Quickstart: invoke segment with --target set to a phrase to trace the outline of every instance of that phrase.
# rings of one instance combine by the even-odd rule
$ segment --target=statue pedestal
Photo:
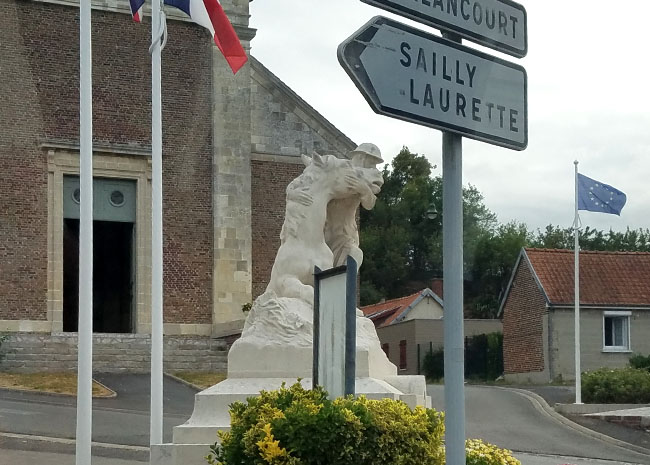
[[[301,378],[301,384],[306,388],[311,388],[312,348],[311,306],[297,299],[277,298],[273,295],[265,294],[256,301],[248,318],[241,338],[233,344],[228,357],[228,378],[196,395],[193,414],[185,424],[174,427],[172,443],[151,446],[151,465],[203,465],[205,456],[209,453],[209,446],[217,440],[217,431],[230,429],[229,405],[236,401],[245,402],[247,398],[258,395],[260,391],[278,389],[284,381],[289,386]],[[357,316],[357,348],[355,393],[374,399],[388,398],[404,401],[412,408],[418,405],[430,407],[430,398],[426,396],[426,384],[423,376],[398,376],[396,367],[387,358],[381,348],[373,323],[363,316]]]

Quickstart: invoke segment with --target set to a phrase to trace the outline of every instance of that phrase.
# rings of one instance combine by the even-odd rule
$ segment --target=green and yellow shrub
[[[264,391],[257,397],[248,399],[247,404],[236,402],[231,407],[231,432],[220,432],[221,445],[214,444],[207,459],[209,464],[238,465],[321,465],[325,464],[376,465],[416,465],[425,464],[437,465],[443,463],[442,437],[444,430],[442,414],[431,409],[417,408],[411,410],[405,403],[388,399],[372,400],[364,398],[339,398],[332,401],[328,400],[326,392],[320,388],[305,390],[298,382],[290,387],[268,392]]]
[[[466,465],[521,465],[521,462],[517,459],[513,457],[511,451],[499,448],[496,446],[477,439],[471,439],[466,441]]]
[[[206,459],[210,465],[443,465],[445,461],[442,440],[444,432],[443,414],[431,409],[420,408],[410,409],[404,402],[387,399],[369,400],[364,397],[329,400],[325,391],[319,387],[313,390],[306,390],[298,382],[288,388],[284,385],[276,391],[262,391],[258,397],[249,398],[246,403],[236,402],[231,405],[231,431],[218,433],[222,444],[215,443]],[[467,464],[472,465],[521,465],[508,451],[471,439],[467,444]]]

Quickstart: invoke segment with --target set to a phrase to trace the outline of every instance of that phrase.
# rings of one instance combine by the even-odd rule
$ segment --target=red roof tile
[[[424,291],[419,291],[411,295],[386,301],[371,305],[365,306],[360,308],[364,315],[373,321],[377,327],[387,326],[414,302],[420,295]]]
[[[580,251],[580,303],[584,305],[642,306],[650,306],[650,253],[638,252],[618,252]],[[551,304],[574,304],[574,251],[569,250],[525,248],[525,252]]]

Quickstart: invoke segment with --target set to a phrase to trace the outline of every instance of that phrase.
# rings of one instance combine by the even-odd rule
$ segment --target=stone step
[[[38,371],[66,371],[75,370],[77,366],[77,334],[14,333],[3,343],[1,349],[4,355],[4,360],[0,368],[9,371],[33,372]],[[96,334],[93,338],[93,367],[94,371],[119,372],[150,372],[151,348],[149,335],[131,334]],[[164,369],[171,371],[227,371],[228,346],[224,341],[205,337],[169,336],[164,339],[163,355],[164,359]]]

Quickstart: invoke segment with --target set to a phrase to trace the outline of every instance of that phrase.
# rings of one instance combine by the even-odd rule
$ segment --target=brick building
[[[500,308],[503,321],[504,366],[506,378],[516,381],[544,382],[575,379],[574,338],[574,252],[570,250],[538,249],[524,248],[521,252]],[[580,321],[581,367],[584,372],[602,367],[620,367],[626,365],[632,352],[650,353],[650,339],[646,336],[650,331],[650,253],[643,253],[581,251],[580,256]]]
[[[169,39],[162,55],[163,123],[164,334],[219,337],[235,333],[243,324],[242,306],[264,291],[277,248],[284,214],[284,192],[287,184],[303,170],[299,154],[316,152],[342,156],[356,145],[252,57],[234,78],[207,31],[171,10],[167,11]],[[76,331],[78,293],[79,45],[78,0],[0,0],[0,94],[3,98],[0,125],[0,331],[59,334]],[[127,0],[98,0],[92,4],[95,259],[94,324],[96,332],[142,335],[150,332],[151,324],[151,69],[148,51],[150,40],[149,16],[141,26],[131,21]],[[221,1],[247,51],[256,32],[248,26],[248,0]]]

